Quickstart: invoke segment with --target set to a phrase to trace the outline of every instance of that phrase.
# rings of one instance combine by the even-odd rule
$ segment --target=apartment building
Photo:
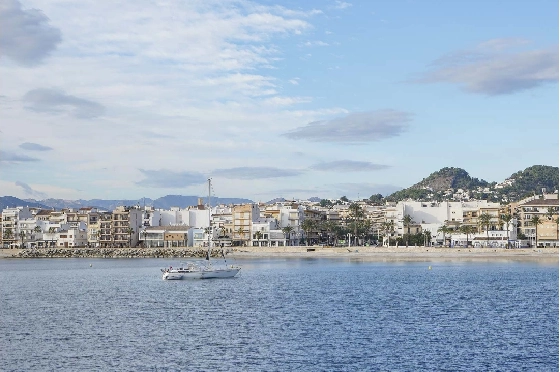
[[[20,232],[19,220],[31,219],[33,217],[32,213],[29,207],[15,207],[13,208],[7,208],[2,211],[2,228],[1,232],[2,242],[2,248],[14,248],[20,246],[18,241]]]
[[[236,205],[232,207],[233,223],[233,241],[237,243],[234,245],[248,245],[251,239],[252,222],[258,220],[261,213],[257,204],[244,204],[242,205]]]
[[[139,229],[142,225],[143,220],[142,215],[142,211],[138,208],[134,207],[118,206],[112,213],[111,237],[113,246],[118,247],[135,247],[138,243],[138,233]]]
[[[559,246],[558,226],[559,208],[559,203],[558,194],[543,194],[545,195],[531,197],[514,204],[513,208],[519,219],[519,231],[529,239],[531,246],[555,247]],[[540,224],[535,225],[533,218],[538,217]]]

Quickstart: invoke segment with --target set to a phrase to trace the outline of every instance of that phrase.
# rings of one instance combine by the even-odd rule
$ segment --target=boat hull
[[[205,271],[201,272],[201,279],[222,278],[231,278],[235,276],[236,276],[240,269],[238,268],[229,268],[227,269],[222,269]]]
[[[234,278],[241,269],[233,266],[232,268],[216,269],[208,269],[197,271],[167,271],[163,273],[162,280],[177,280],[200,279],[229,278]]]

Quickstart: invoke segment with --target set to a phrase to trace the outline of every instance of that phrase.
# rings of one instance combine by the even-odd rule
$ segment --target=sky
[[[558,116],[558,0],[356,1],[287,1],[171,0],[152,1],[54,0],[0,0],[0,196],[39,199],[154,199],[167,195],[207,195],[207,178],[212,178],[212,195],[266,202],[274,198],[305,199],[312,197],[362,199],[407,188],[443,167],[460,167],[479,179],[498,182],[532,165],[558,166],[559,149]]]

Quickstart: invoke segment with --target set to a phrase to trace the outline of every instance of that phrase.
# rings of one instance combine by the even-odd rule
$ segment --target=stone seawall
[[[516,249],[494,248],[465,248],[423,247],[340,247],[304,246],[291,246],[289,247],[229,247],[224,252],[232,257],[348,257],[352,258],[359,257],[375,258],[385,260],[391,259],[400,260],[420,260],[436,258],[466,258],[499,259],[504,258],[527,259],[548,259],[559,260],[559,248],[528,248]],[[56,248],[34,249],[0,249],[0,258],[204,258],[207,252],[205,248],[191,247],[179,247],[177,248]],[[214,249],[211,257],[220,258],[222,253],[221,249]]]
[[[57,248],[35,249],[16,249],[2,250],[2,256],[8,258],[175,258],[201,258],[206,256],[206,249],[189,247],[187,248]],[[221,256],[221,252],[215,251],[211,253],[213,257]]]

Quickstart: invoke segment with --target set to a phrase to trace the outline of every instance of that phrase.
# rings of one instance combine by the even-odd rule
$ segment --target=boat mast
[[[212,224],[211,217],[211,178],[208,178],[208,204],[209,218],[208,237],[208,260],[210,255],[211,241],[210,237]]]

